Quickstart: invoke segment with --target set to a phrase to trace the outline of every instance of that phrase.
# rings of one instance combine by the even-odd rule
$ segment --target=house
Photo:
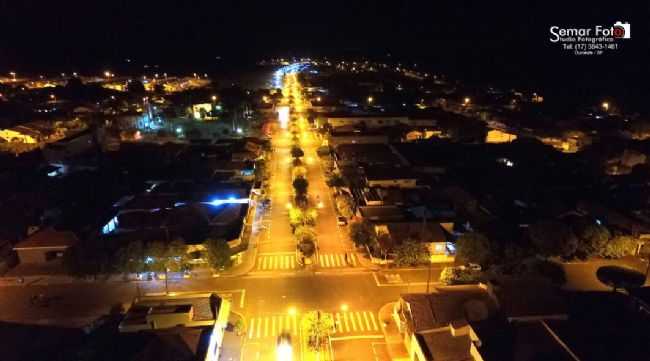
[[[481,342],[469,322],[485,320],[497,313],[497,304],[484,285],[467,285],[465,286],[456,286],[436,287],[431,294],[403,294],[393,308],[393,318],[401,335],[409,355],[409,359],[413,361],[484,361],[479,351]]]
[[[373,132],[350,131],[332,130],[327,140],[327,144],[335,148],[342,144],[387,144],[389,140],[387,135],[385,133]]]
[[[404,341],[410,360],[483,361],[534,361],[539,359],[565,361],[576,359],[564,336],[578,336],[585,331],[573,330],[569,333],[553,331],[570,325],[568,302],[564,293],[546,279],[500,277],[496,280],[485,284],[435,287],[431,294],[402,294],[398,302],[394,304],[392,316]],[[594,346],[587,340],[583,345],[590,349]],[[593,313],[592,309],[584,309],[585,314]],[[598,312],[591,317],[599,319]],[[577,322],[582,322],[583,316]]]
[[[441,256],[453,255],[454,251],[453,245],[449,245],[448,239],[441,225],[436,223],[410,222],[388,222],[383,224],[375,223],[375,231],[378,236],[378,243],[383,253],[389,255],[394,253],[396,247],[408,240],[426,244],[430,251],[432,259],[437,259]],[[445,261],[453,262],[453,256]]]
[[[14,246],[13,250],[17,252],[20,263],[35,263],[42,264],[52,262],[61,259],[65,251],[79,241],[77,237],[73,232],[67,231],[58,231],[51,227],[37,232],[31,235]]]
[[[371,165],[375,164],[398,165],[405,164],[402,158],[395,152],[394,152],[392,147],[386,144],[342,144],[335,148],[335,153],[334,151],[336,165],[338,169],[348,165]]]
[[[222,298],[215,294],[203,293],[188,295],[176,296],[152,296],[137,298],[120,323],[118,327],[120,334],[116,341],[115,346],[119,346],[119,342],[134,338],[142,340],[134,355],[120,359],[147,360],[192,360],[217,361],[223,348],[224,339],[230,315],[231,306],[230,301]]]
[[[389,126],[394,126],[407,123],[408,117],[404,115],[394,115],[381,113],[373,114],[340,114],[332,113],[325,115],[326,121],[333,128],[352,125],[355,126],[360,126],[370,128],[379,128]]]
[[[378,223],[396,221],[404,220],[407,215],[405,211],[401,208],[396,206],[367,206],[363,207],[358,207],[358,215],[364,220],[374,223]]]
[[[364,167],[365,176],[365,180],[368,187],[392,188],[409,189],[415,188],[417,185],[418,176],[409,168],[386,165],[375,165]]]

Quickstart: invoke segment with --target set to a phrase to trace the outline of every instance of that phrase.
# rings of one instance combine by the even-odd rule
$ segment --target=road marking
[[[348,319],[348,316],[347,312],[343,314],[344,318],[345,328],[347,330],[351,329],[349,327]]]
[[[356,267],[356,256],[354,254],[350,254],[350,256],[351,262],[353,267]]]
[[[374,313],[370,312],[370,318],[373,325],[373,329],[375,330],[379,330],[377,324],[375,320]]]
[[[359,312],[355,312],[359,327],[360,331],[364,331],[364,329],[361,317],[361,313]]]
[[[369,320],[367,314],[367,312],[363,312],[364,319],[365,321],[366,329],[369,330],[370,330],[370,325]]]
[[[249,339],[252,339],[254,331],[254,324],[255,326],[254,320],[256,319],[252,318],[249,323]]]
[[[271,332],[271,336],[275,336],[276,332],[275,334],[276,320],[276,316],[273,316],[272,319],[272,325]]]
[[[283,326],[284,316],[279,316],[278,319],[278,327],[279,333],[284,331]]]
[[[338,331],[338,332],[342,332],[342,326],[343,326],[341,321],[341,317],[339,313],[337,311],[336,316],[336,324]]]
[[[258,320],[257,327],[256,332],[257,330],[256,334],[257,338],[260,338],[261,332],[261,322],[258,322],[262,320]]]
[[[295,261],[293,257],[290,258],[291,268],[293,269],[295,266]]]
[[[351,312],[350,315],[350,320],[352,325],[352,329],[355,333],[357,330],[356,323],[354,315],[355,314]]]
[[[267,318],[265,318],[264,321],[264,336],[265,338],[268,334],[269,319]]]

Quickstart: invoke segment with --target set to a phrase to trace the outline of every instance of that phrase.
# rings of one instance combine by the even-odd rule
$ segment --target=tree
[[[171,272],[181,272],[186,270],[188,265],[187,247],[183,241],[179,239],[176,239],[169,243],[166,250],[166,269]]]
[[[295,179],[294,180],[292,184],[296,193],[297,196],[304,196],[307,194],[307,190],[309,185],[308,181],[303,177],[299,177]]]
[[[344,195],[340,195],[336,197],[336,206],[341,215],[347,218],[353,217],[354,213],[354,205],[352,200],[350,196]]]
[[[132,80],[128,83],[127,88],[128,92],[138,95],[144,94],[146,90],[142,82],[138,81],[140,80]]]
[[[350,237],[356,246],[369,246],[376,242],[376,235],[372,227],[369,223],[365,221],[355,222],[350,223],[349,228],[349,233]]]
[[[468,268],[462,267],[445,267],[442,271],[439,278],[440,282],[446,285],[470,284],[474,284],[480,282],[480,272],[474,271]]]
[[[345,186],[345,181],[342,176],[338,173],[334,173],[328,178],[326,182],[329,187],[334,187],[336,188]]]
[[[298,227],[304,225],[304,213],[300,208],[296,207],[291,207],[289,210],[289,222],[291,226],[294,230]]]
[[[303,331],[303,334],[307,336],[307,341],[309,349],[314,352],[318,352],[329,343],[329,333],[334,330],[335,324],[332,315],[328,313],[324,313],[320,311],[311,311],[304,316],[301,322],[301,326]]]
[[[618,258],[629,255],[633,255],[636,251],[638,245],[638,241],[632,237],[623,235],[619,235],[609,240],[601,250],[600,249],[599,255],[603,257],[610,258]]]
[[[493,248],[489,240],[482,234],[474,232],[468,232],[459,237],[456,242],[456,256],[464,262],[476,263],[483,266],[489,264],[494,260],[495,256]]]
[[[230,248],[227,243],[223,240],[213,239],[208,239],[204,242],[204,246],[206,250],[208,264],[213,268],[222,270],[231,267],[233,263],[231,257],[232,252]]]
[[[291,149],[291,154],[293,158],[299,158],[304,156],[304,151],[299,147],[294,145]]]
[[[428,262],[430,261],[430,252],[426,243],[422,243],[411,240],[406,240],[395,248],[396,257],[395,255],[395,264],[398,266],[411,266]]]
[[[295,166],[292,170],[292,178],[295,179],[301,177],[301,178],[305,178],[307,171],[305,167],[301,166]]]
[[[578,244],[578,252],[586,257],[600,254],[606,247],[609,242],[611,235],[608,229],[601,225],[590,223],[578,232],[579,243]]]
[[[158,241],[154,241],[147,244],[145,251],[145,262],[149,271],[158,273],[166,271],[167,263],[166,258],[167,252],[167,248],[164,242]]]
[[[72,276],[82,278],[90,276],[95,278],[102,273],[108,273],[113,269],[109,263],[108,252],[100,247],[101,245],[95,242],[82,242],[82,243],[69,248],[64,252],[63,266],[66,273]]]
[[[118,250],[115,263],[116,269],[120,272],[125,274],[140,273],[145,272],[145,253],[144,244],[140,241],[132,241],[127,246]]]
[[[568,226],[561,222],[553,220],[542,220],[529,226],[529,237],[536,248],[538,253],[545,257],[558,256],[565,257],[572,257],[575,253],[578,247],[578,239]]]

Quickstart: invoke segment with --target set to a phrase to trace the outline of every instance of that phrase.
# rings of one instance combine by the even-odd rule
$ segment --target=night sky
[[[624,86],[635,92],[647,88],[644,79],[649,58],[648,23],[650,5],[635,1],[583,2],[579,4],[574,1],[530,3],[526,1],[495,4],[491,1],[478,1],[473,4],[456,1],[203,1],[19,1],[1,0],[0,5],[0,70],[32,71],[60,68],[101,68],[129,58],[144,62],[181,65],[206,64],[221,56],[224,62],[238,62],[271,55],[339,55],[380,57],[390,53],[393,59],[416,61],[466,80],[503,82],[531,86],[565,83],[569,87],[612,88]],[[633,37],[615,54],[597,57],[577,57],[564,52],[548,41],[550,25],[573,27],[613,24],[617,20],[630,21]]]

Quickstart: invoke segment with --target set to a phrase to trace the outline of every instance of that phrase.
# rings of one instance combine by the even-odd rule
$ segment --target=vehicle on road
[[[276,351],[277,361],[291,361],[292,359],[293,353],[291,341],[291,335],[287,332],[283,332],[277,337]]]
[[[338,216],[337,219],[337,225],[340,226],[345,226],[349,223],[348,222],[346,218],[342,216]]]

